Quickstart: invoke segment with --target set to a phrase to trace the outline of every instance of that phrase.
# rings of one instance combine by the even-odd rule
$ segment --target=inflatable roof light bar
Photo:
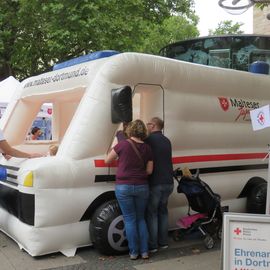
[[[112,50],[102,50],[104,51],[99,51],[95,52],[85,55],[72,59],[56,64],[53,66],[53,70],[57,70],[71,66],[85,62],[91,61],[103,58],[112,56],[120,53],[120,52]]]

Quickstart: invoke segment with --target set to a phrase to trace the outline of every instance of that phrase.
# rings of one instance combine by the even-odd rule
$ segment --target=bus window
[[[231,56],[230,49],[220,49],[216,50],[209,50],[209,65],[211,66],[215,66],[225,68],[230,68],[231,66]]]

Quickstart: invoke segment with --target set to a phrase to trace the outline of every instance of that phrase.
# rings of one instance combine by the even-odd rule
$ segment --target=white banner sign
[[[224,213],[223,236],[223,270],[270,270],[270,216],[264,215],[246,214]]]
[[[254,131],[266,128],[266,127],[270,127],[270,106],[268,105],[267,105],[254,110],[252,110],[250,111],[250,115],[253,129]]]

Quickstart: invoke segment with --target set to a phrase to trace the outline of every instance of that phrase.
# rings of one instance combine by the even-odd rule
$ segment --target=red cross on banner
[[[242,231],[242,230],[237,227],[234,231],[235,234],[239,235]]]
[[[251,111],[250,112],[251,120],[253,129],[254,131],[257,130],[263,129],[267,127],[270,127],[270,109],[269,105],[267,105]]]

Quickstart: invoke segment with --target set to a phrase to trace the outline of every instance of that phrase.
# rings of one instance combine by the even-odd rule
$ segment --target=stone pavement
[[[172,270],[220,270],[221,268],[221,259],[220,255],[221,255],[219,250],[214,250],[216,251],[210,251],[206,253],[202,253],[195,255],[184,256],[173,259],[164,260],[147,264],[135,266],[135,269],[140,270],[163,270],[165,269]]]
[[[45,269],[49,269],[53,268],[73,265],[77,265],[85,262],[81,257],[77,256],[70,258],[68,258],[60,254],[49,255],[47,256],[43,256],[39,258],[33,258],[27,253],[19,249],[18,244],[0,231],[0,270],[30,270]]]
[[[59,253],[33,258],[25,252],[20,250],[18,246],[14,241],[4,234],[0,232],[0,270],[92,270],[90,269],[101,270],[113,269],[116,270],[153,270],[165,269],[174,270],[200,270],[204,269],[211,270],[220,270],[220,242],[217,243],[213,250],[206,250],[201,239],[197,236],[186,237],[183,241],[174,242],[170,237],[169,248],[152,255],[149,260],[145,260],[139,259],[135,261],[131,261],[127,255],[117,256],[104,256],[100,254],[92,247],[88,247],[79,249],[74,257],[68,258]]]

